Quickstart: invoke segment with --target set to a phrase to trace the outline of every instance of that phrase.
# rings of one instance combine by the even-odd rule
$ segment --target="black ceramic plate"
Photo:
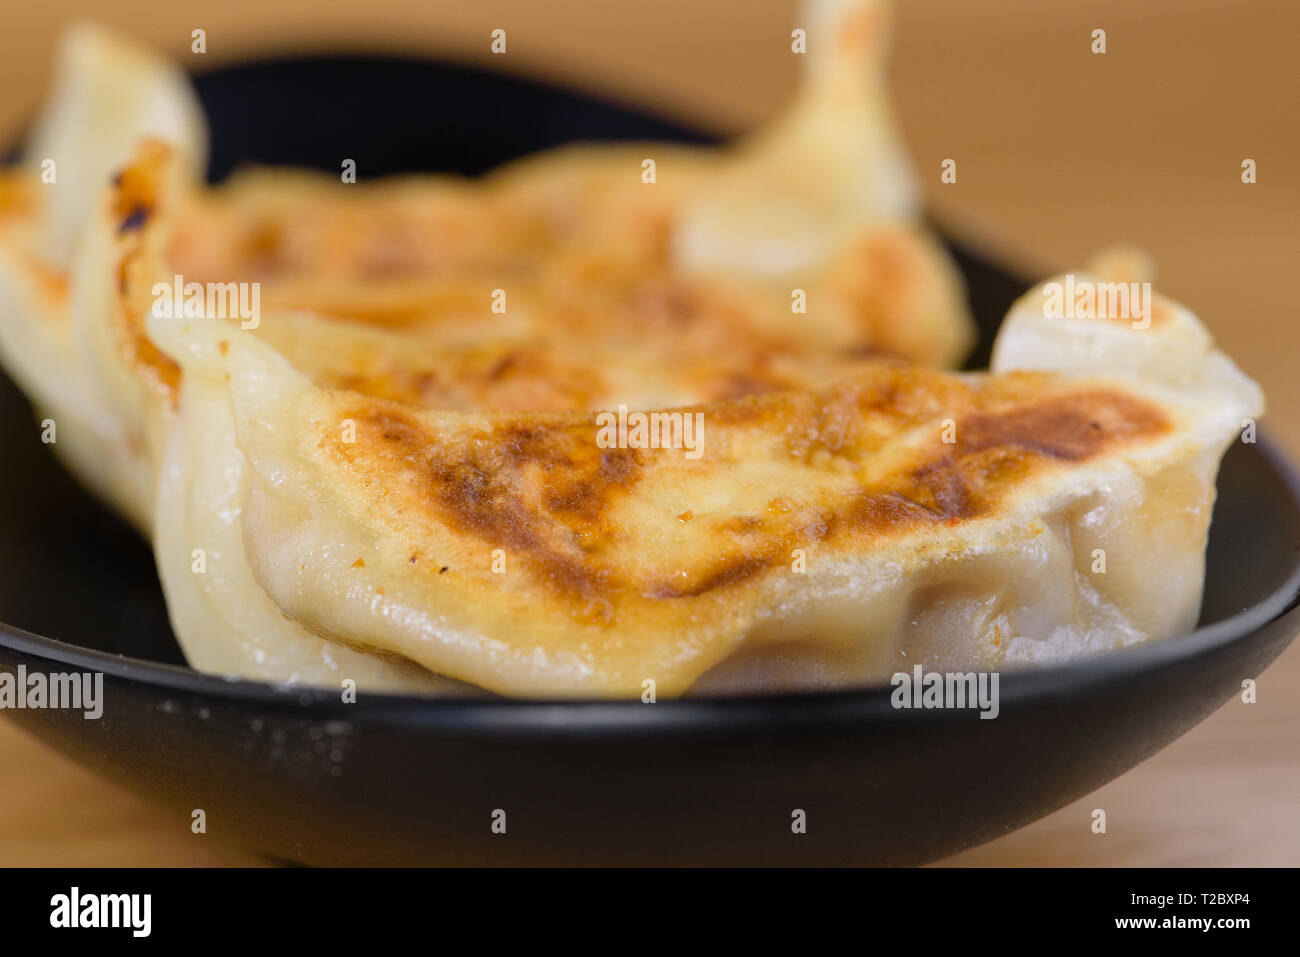
[[[278,858],[311,863],[919,863],[999,835],[1060,807],[1122,773],[1203,719],[1267,666],[1300,627],[1300,484],[1269,446],[1236,445],[1223,464],[1209,550],[1203,626],[1190,635],[1065,666],[1002,676],[999,719],[978,721],[974,712],[893,710],[887,689],[788,697],[639,703],[450,701],[363,694],[356,704],[342,704],[335,692],[299,691],[202,675],[186,668],[170,631],[149,550],[129,529],[86,496],[40,444],[31,411],[7,380],[0,383],[0,622],[0,670],[103,671],[106,703],[102,720],[54,710],[6,712],[53,745],[174,809],[177,829],[189,828],[191,808],[205,808],[209,834],[235,838]],[[362,176],[421,169],[481,170],[503,160],[575,138],[702,138],[639,114],[545,87],[458,68],[389,60],[315,59],[238,67],[197,78],[213,127],[215,179],[245,159],[337,169],[343,157],[356,159]],[[1004,310],[1025,285],[956,249],[981,327],[981,364]],[[791,833],[792,810],[807,812],[807,834]],[[495,810],[506,811],[506,834],[490,830]]]

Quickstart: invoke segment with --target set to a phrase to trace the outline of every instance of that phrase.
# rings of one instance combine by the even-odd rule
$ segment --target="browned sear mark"
[[[864,382],[847,381],[816,394],[741,400],[748,410],[714,429],[776,436],[768,447],[777,459],[794,456],[813,484],[770,488],[755,505],[763,514],[741,511],[712,520],[708,529],[719,550],[685,570],[653,553],[634,571],[622,563],[629,543],[621,507],[640,482],[681,465],[639,450],[598,448],[592,419],[573,415],[478,420],[474,426],[443,433],[401,407],[365,405],[352,413],[373,447],[360,450],[333,440],[337,454],[351,462],[382,462],[391,467],[422,517],[493,548],[506,548],[559,596],[584,604],[612,602],[622,593],[661,599],[690,598],[738,585],[788,562],[792,549],[820,542],[854,543],[855,548],[918,528],[947,526],[993,514],[1035,472],[1113,451],[1124,444],[1163,435],[1172,427],[1160,409],[1136,396],[1108,390],[1063,391],[1045,378],[982,387],[956,386],[936,399],[934,380],[891,366]],[[935,427],[933,441],[903,447],[898,466],[869,480],[871,457],[903,426]],[[845,482],[828,481],[814,451],[831,449],[845,467]],[[943,444],[938,426],[952,408],[957,441]],[[683,525],[695,517],[687,510],[676,517]],[[805,436],[791,445],[785,436]]]

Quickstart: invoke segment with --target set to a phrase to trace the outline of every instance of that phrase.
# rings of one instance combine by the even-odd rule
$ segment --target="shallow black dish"
[[[928,861],[1020,826],[1107,782],[1189,729],[1262,671],[1300,628],[1300,482],[1270,447],[1236,445],[1224,460],[1209,550],[1203,626],[1190,636],[1067,666],[1002,676],[1000,718],[982,722],[972,713],[894,711],[886,690],[775,698],[637,703],[446,702],[365,694],[348,706],[334,692],[298,691],[207,676],[187,669],[170,632],[149,549],[65,474],[41,445],[31,412],[11,383],[0,380],[0,622],[0,670],[103,671],[106,709],[98,722],[67,711],[8,711],[44,740],[174,809],[177,829],[189,829],[191,808],[206,810],[209,835],[234,838],[279,858],[310,863],[794,863],[907,864]],[[576,138],[704,138],[652,118],[546,87],[459,68],[404,61],[325,58],[236,67],[196,79],[213,126],[215,179],[244,159],[336,169],[344,157],[355,159],[362,177],[429,168],[476,172],[505,159]],[[994,330],[1023,284],[957,249],[982,332],[974,364],[985,363]],[[792,810],[808,813],[807,835],[791,834]],[[507,834],[490,831],[494,810],[506,811]]]

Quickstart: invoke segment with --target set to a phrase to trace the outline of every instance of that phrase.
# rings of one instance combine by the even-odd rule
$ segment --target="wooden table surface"
[[[1266,388],[1271,408],[1266,430],[1300,453],[1300,393],[1294,368],[1300,343],[1292,294],[1300,205],[1300,94],[1292,48],[1300,27],[1300,5],[1290,0],[1053,0],[902,0],[892,73],[901,124],[939,221],[1031,275],[1079,264],[1094,249],[1121,239],[1139,243],[1156,255],[1161,288],[1199,311],[1229,353]],[[510,52],[490,65],[603,89],[715,127],[741,129],[772,113],[792,86],[795,66],[786,39],[799,20],[789,0],[660,0],[647,4],[610,4],[595,0],[488,0],[470,5],[430,5],[407,0],[171,3],[119,0],[101,10],[89,0],[51,0],[6,9],[0,41],[0,136],[16,131],[44,94],[53,39],[70,19],[94,14],[187,59],[191,29],[205,28],[212,63],[284,50],[346,47],[430,53],[486,63],[489,30],[507,28]],[[950,859],[960,865],[1300,865],[1300,642],[1262,675],[1258,704],[1229,703],[1173,745],[1099,791],[1024,829]],[[0,720],[0,865],[178,865],[259,863],[252,854],[191,835],[187,824],[102,781]],[[939,185],[939,164],[945,157],[958,160],[958,184]],[[1091,834],[1089,811],[1106,808],[1110,833]],[[1093,28],[1107,30],[1108,53],[1094,56],[1088,48]],[[1240,163],[1249,156],[1259,166],[1256,185],[1241,184]]]

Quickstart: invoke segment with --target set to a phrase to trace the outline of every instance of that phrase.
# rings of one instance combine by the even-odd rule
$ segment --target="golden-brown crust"
[[[524,563],[556,601],[615,606],[622,594],[669,600],[724,590],[789,561],[791,549],[819,544],[869,548],[903,531],[996,515],[1035,476],[1165,436],[1173,427],[1163,409],[1134,395],[1096,386],[1071,387],[1033,374],[971,383],[890,363],[880,363],[850,380],[816,393],[773,395],[701,406],[708,452],[695,464],[668,450],[599,448],[596,419],[590,416],[464,417],[445,427],[401,406],[339,394],[332,419],[318,434],[319,452],[355,486],[385,490],[382,509],[397,525],[392,532],[415,543],[437,541],[444,531],[488,549],[503,548]],[[747,468],[770,461],[776,485],[764,490],[762,508],[736,495],[738,512],[698,507],[692,512],[693,543],[629,568],[624,561],[630,509],[643,519],[644,500],[669,489],[700,489],[706,475],[727,476],[743,460]],[[335,423],[348,418],[357,423],[355,441],[342,441]],[[685,525],[676,506],[662,515],[663,528]]]
[[[608,205],[562,216],[582,179],[563,167],[525,191],[513,184],[415,183],[343,188],[319,177],[288,175],[283,195],[258,180],[181,196],[173,184],[176,159],[164,145],[149,141],[115,180],[108,213],[115,237],[120,298],[116,313],[127,357],[164,396],[173,397],[177,367],[145,338],[142,325],[154,281],[257,282],[267,325],[258,332],[319,386],[348,389],[425,408],[507,411],[586,410],[630,401],[641,406],[670,405],[816,387],[851,373],[867,359],[889,352],[942,364],[964,351],[962,335],[954,336],[948,282],[936,249],[909,227],[874,228],[807,284],[808,312],[794,312],[789,285],[687,274],[674,265],[668,240],[674,211],[671,192],[609,190]],[[276,317],[305,314],[334,320],[305,324]],[[508,299],[493,308],[497,290]]]
[[[172,148],[157,140],[146,140],[141,143],[132,161],[113,177],[106,211],[114,230],[114,267],[117,280],[116,327],[125,359],[166,401],[175,402],[180,380],[180,367],[148,338],[144,323],[152,305],[154,282],[160,279],[150,249],[160,241],[154,222],[162,220],[162,205],[172,200],[167,178],[174,176],[179,160]]]

